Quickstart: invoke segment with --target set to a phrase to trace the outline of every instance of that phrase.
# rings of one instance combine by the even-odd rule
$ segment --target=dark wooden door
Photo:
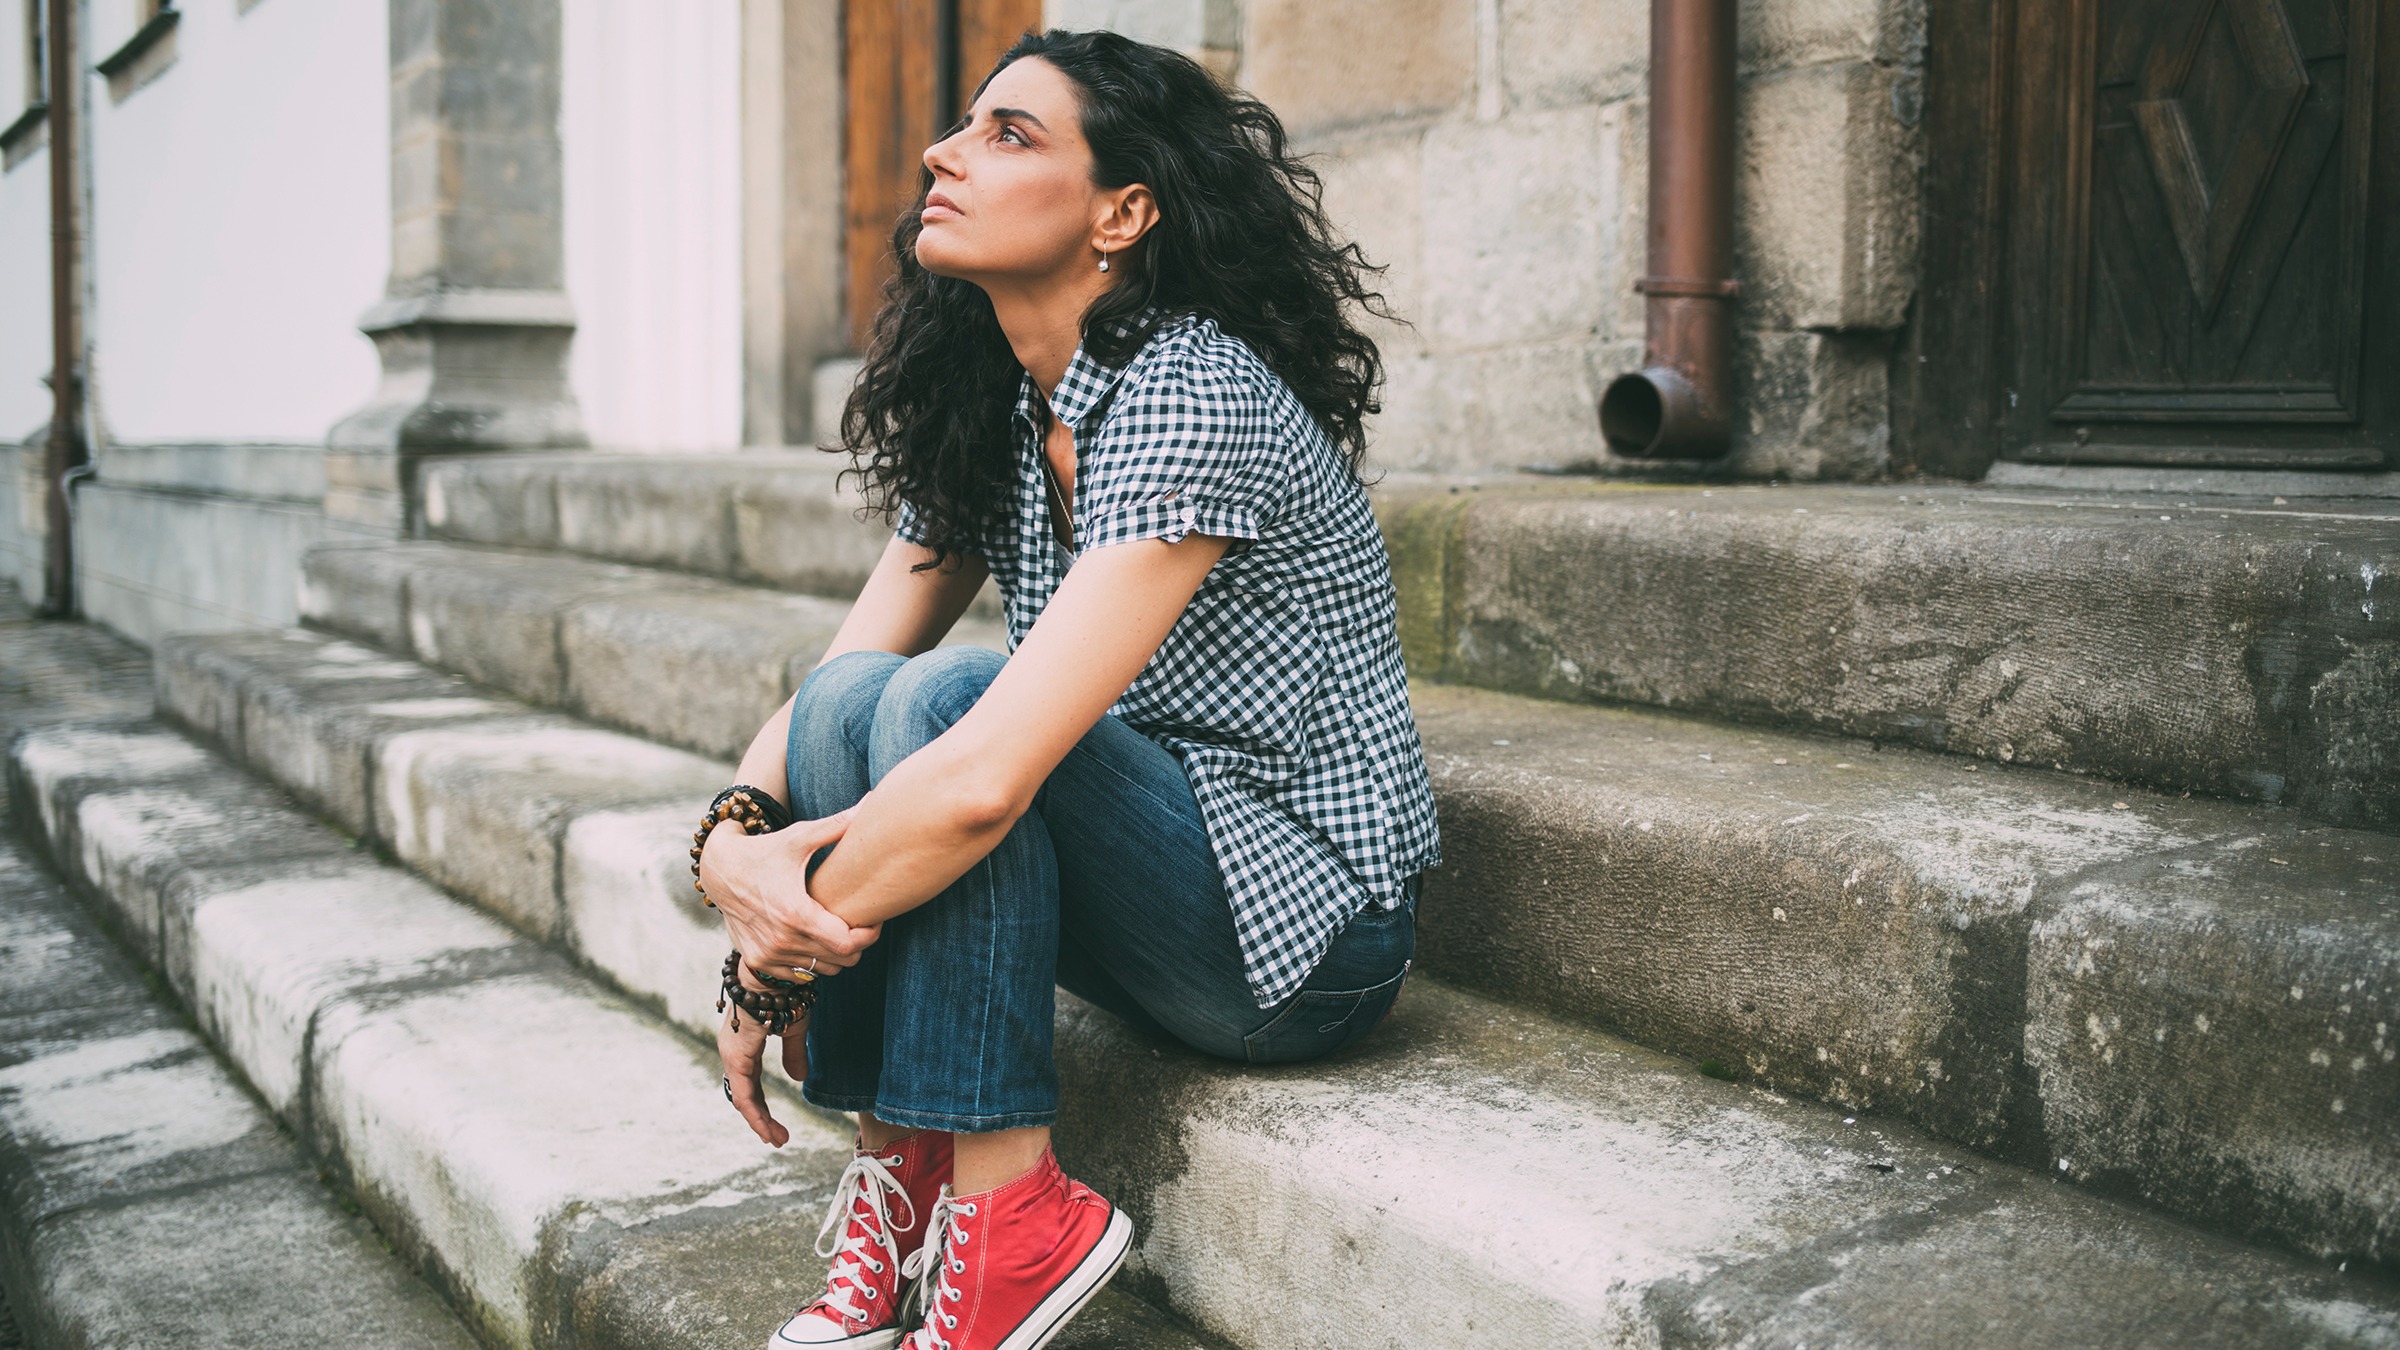
[[[2013,21],[2013,76],[1996,82],[2013,95],[2005,231],[1999,271],[1996,427],[2001,455],[2053,462],[2369,467],[2400,462],[2400,329],[2393,102],[2394,0],[2018,0]]]
[[[863,349],[885,285],[897,269],[890,240],[899,215],[914,203],[921,189],[921,154],[967,107],[975,85],[1022,32],[1041,27],[1041,0],[846,0],[843,12],[845,52],[845,253],[849,327],[853,346]]]

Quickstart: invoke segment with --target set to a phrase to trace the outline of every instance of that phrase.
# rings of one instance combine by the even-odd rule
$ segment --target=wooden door
[[[845,0],[843,15],[845,54],[845,272],[852,347],[864,348],[885,285],[897,269],[890,238],[900,214],[913,205],[922,189],[921,155],[967,108],[974,86],[1021,33],[1041,27],[1041,0]]]
[[[2371,467],[2400,462],[2400,343],[2395,343],[2400,261],[2393,221],[2395,169],[2393,0],[2018,0],[2013,28],[2014,104],[1999,312],[1997,449],[2014,458],[2061,462]]]

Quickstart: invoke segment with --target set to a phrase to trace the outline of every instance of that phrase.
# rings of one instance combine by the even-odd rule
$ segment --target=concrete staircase
[[[1451,857],[1424,901],[1423,969],[1385,1030],[1335,1062],[1251,1072],[1197,1058],[1066,1001],[1061,1153],[1141,1225],[1125,1288],[1242,1347],[1422,1345],[1430,1314],[1461,1344],[2400,1345],[2393,1214],[2400,1211],[2400,1020],[2389,710],[2391,619],[2343,614],[2342,567],[2391,563],[2392,530],[2327,511],[2157,523],[2081,501],[2011,506],[1970,493],[1393,486],[1382,502],[1403,591],[1415,690]],[[800,1254],[840,1148],[829,1129],[768,1158],[724,1109],[702,1040],[722,935],[693,904],[682,853],[692,807],[817,653],[880,544],[812,459],[573,456],[454,461],[426,474],[427,542],[319,551],[302,598],[314,631],[168,642],[157,654],[159,727],[42,731],[16,744],[12,769],[57,858],[138,940],[213,1037],[491,1342],[536,1345],[755,1344],[813,1270]],[[2123,560],[2154,524],[2176,531],[2193,591],[2243,600],[2287,697],[2211,746],[2136,726],[2125,706],[2175,711],[2199,687],[2170,627],[2071,618],[1989,574],[2040,537]],[[1192,1344],[1197,1335],[1126,1299],[1077,1324],[1078,1344]],[[1788,680],[1775,648],[1821,626],[1840,630]],[[2277,610],[2282,574],[2319,587]],[[1928,536],[1983,540],[1985,564]],[[2035,755],[2120,780],[2024,766]]]

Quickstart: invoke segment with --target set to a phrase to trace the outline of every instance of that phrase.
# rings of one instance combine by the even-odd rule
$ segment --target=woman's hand
[[[842,837],[853,814],[849,811],[823,819],[797,822],[781,831],[752,836],[721,821],[704,844],[700,876],[706,895],[715,902],[746,965],[780,977],[786,970],[830,974],[857,964],[860,954],[880,936],[880,926],[852,927],[830,913],[809,894],[805,874],[810,857]]]
[[[718,1048],[725,1071],[726,1090],[736,1109],[759,1137],[772,1147],[781,1148],[790,1138],[788,1129],[771,1116],[764,1090],[762,1070],[767,1033],[758,1018],[744,1014],[729,1002],[717,1031]],[[784,1069],[793,1082],[804,1080],[807,1072],[805,1041],[807,1018],[794,1022],[780,1038]],[[745,962],[739,977],[747,988],[758,989],[765,987],[752,976]]]

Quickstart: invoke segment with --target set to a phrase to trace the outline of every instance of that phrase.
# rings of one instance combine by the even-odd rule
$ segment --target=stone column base
[[[426,454],[579,447],[589,443],[566,371],[575,320],[565,295],[554,291],[450,290],[386,299],[360,321],[376,344],[382,367],[381,384],[370,402],[331,430],[327,460],[327,517],[407,533],[415,528],[413,461]]]

